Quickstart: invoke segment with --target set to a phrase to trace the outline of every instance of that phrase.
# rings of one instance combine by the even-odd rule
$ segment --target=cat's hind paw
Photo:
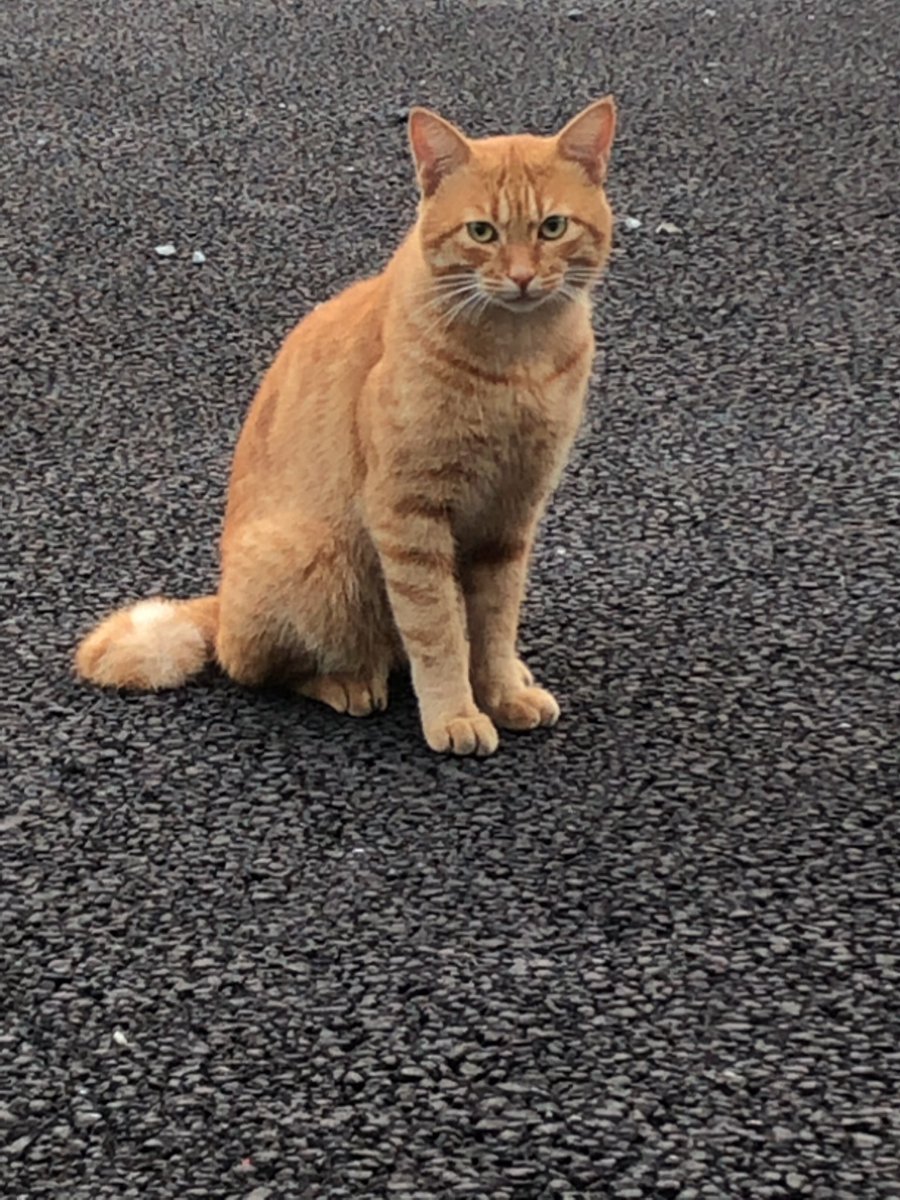
[[[297,690],[299,694],[326,704],[337,712],[357,717],[369,716],[373,711],[383,711],[388,705],[387,677],[362,680],[343,674],[334,674],[315,677],[298,686]]]

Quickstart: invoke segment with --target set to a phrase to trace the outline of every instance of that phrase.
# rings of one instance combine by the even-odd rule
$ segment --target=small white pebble
[[[668,221],[662,221],[657,225],[656,230],[657,233],[664,233],[668,235],[680,234],[684,231],[680,227],[673,223]]]
[[[195,250],[192,254],[192,263],[200,265],[206,262],[206,256],[201,250]]]
[[[622,224],[624,228],[630,231],[635,231],[641,227],[642,223],[640,219],[632,216],[627,216],[622,219]]]
[[[156,254],[161,257],[170,257],[176,254],[176,249],[174,245],[170,244],[162,244],[155,247]]]
[[[115,1029],[112,1036],[115,1043],[120,1046],[126,1047],[132,1045],[123,1031],[119,1029]]]

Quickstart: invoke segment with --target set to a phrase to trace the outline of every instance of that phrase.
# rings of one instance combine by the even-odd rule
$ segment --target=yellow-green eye
[[[568,225],[568,218],[558,215],[550,215],[542,223],[539,230],[539,235],[542,239],[549,240],[554,240],[560,238],[566,230]]]
[[[483,244],[497,240],[498,234],[496,228],[490,223],[483,221],[475,221],[467,223],[466,227],[470,236],[475,242]]]

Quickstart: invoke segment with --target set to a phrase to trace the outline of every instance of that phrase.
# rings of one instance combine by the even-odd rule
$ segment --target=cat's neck
[[[519,314],[493,304],[469,320],[464,318],[450,323],[443,335],[446,339],[464,344],[469,353],[481,359],[507,361],[538,358],[546,355],[562,343],[583,341],[585,323],[590,324],[591,307],[587,295],[576,301],[550,299],[531,312]]]

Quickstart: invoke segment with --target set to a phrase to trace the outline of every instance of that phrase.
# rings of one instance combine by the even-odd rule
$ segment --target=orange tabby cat
[[[381,275],[355,284],[305,317],[286,340],[260,387],[242,431],[234,458],[222,542],[219,595],[185,601],[147,600],[107,617],[79,646],[75,664],[80,675],[103,686],[158,689],[179,685],[214,656],[232,679],[249,686],[275,680],[357,717],[385,707],[390,669],[409,662],[427,744],[437,751],[486,755],[498,747],[497,726],[520,731],[555,723],[560,711],[552,695],[537,686],[515,650],[520,606],[536,524],[562,470],[582,414],[593,353],[590,291],[608,259],[613,219],[603,188],[615,125],[615,105],[609,96],[589,106],[554,137],[510,136],[473,140],[427,109],[413,109],[408,130],[421,192],[418,221]]]

